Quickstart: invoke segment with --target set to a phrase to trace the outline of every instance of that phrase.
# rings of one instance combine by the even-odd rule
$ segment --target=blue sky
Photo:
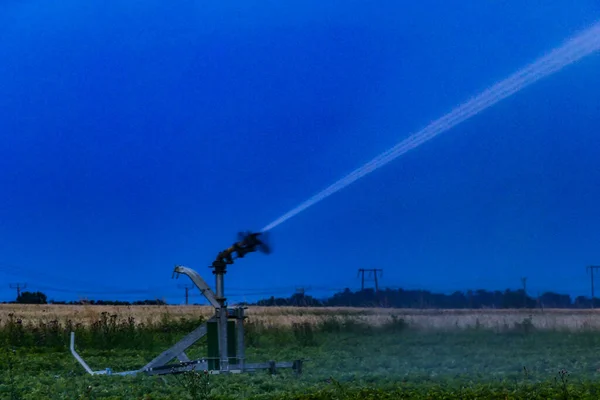
[[[52,298],[163,298],[181,303],[183,291],[170,276],[175,263],[195,268],[212,284],[209,265],[218,252],[234,242],[238,230],[257,230],[365,162],[600,19],[598,1],[559,2],[374,2],[349,0],[322,2],[178,2],[138,1],[115,3],[64,1],[59,3],[7,1],[0,8],[0,301],[15,298],[9,283],[26,282],[29,289],[45,291]],[[585,265],[600,264],[600,163],[597,156],[600,149],[600,54],[595,54],[528,88],[405,155],[272,230],[273,255],[253,254],[231,266],[225,282],[232,301],[255,298],[257,293],[291,294],[296,286],[310,287],[309,294],[321,295],[327,289],[358,288],[357,268],[384,268],[381,285],[438,291],[519,288],[521,276],[527,276],[530,294],[550,290],[577,295],[590,293]]]

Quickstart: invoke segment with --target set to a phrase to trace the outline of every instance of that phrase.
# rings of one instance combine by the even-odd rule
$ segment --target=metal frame
[[[170,348],[160,354],[140,369],[115,373],[109,368],[94,372],[75,350],[75,334],[71,331],[70,350],[75,359],[79,362],[90,375],[135,375],[139,373],[150,375],[159,375],[179,373],[195,370],[205,370],[212,374],[253,372],[259,370],[269,370],[270,374],[275,374],[278,368],[291,368],[297,375],[302,373],[303,360],[297,360],[289,362],[280,362],[270,361],[263,363],[246,363],[244,333],[245,307],[227,308],[224,292],[224,280],[225,268],[215,268],[213,272],[216,279],[216,294],[198,273],[192,269],[182,266],[176,266],[173,272],[174,277],[180,274],[187,275],[202,294],[215,309],[215,315],[191,332]],[[219,369],[209,368],[209,357],[191,361],[185,353],[185,351],[208,333],[208,323],[217,322],[218,329],[219,363]],[[227,347],[228,339],[227,325],[229,319],[235,319],[236,335],[236,353],[233,358],[238,360],[237,364],[229,364],[229,356]],[[179,364],[167,364],[175,358],[179,359]]]

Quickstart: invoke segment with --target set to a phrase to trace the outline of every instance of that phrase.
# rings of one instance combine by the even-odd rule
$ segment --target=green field
[[[399,319],[372,329],[351,319],[325,320],[318,324],[299,324],[288,327],[271,327],[249,323],[247,334],[247,362],[284,361],[305,358],[304,372],[299,378],[286,369],[273,376],[265,372],[237,375],[205,375],[201,372],[174,376],[152,377],[89,376],[68,351],[68,334],[71,329],[76,330],[78,351],[94,370],[110,367],[114,372],[139,368],[196,326],[201,321],[188,319],[162,320],[150,325],[140,325],[105,316],[90,326],[69,326],[59,321],[25,325],[16,320],[4,321],[0,333],[3,349],[0,365],[0,399],[251,399],[398,399],[521,399],[600,398],[599,370],[600,366],[600,334],[593,332],[565,332],[539,331],[526,323],[513,326],[510,330],[501,333],[475,328],[448,332],[415,330]],[[200,344],[187,354],[193,358],[205,355],[206,349]]]

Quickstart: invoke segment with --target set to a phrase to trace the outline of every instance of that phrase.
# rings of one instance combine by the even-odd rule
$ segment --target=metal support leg
[[[238,363],[241,369],[244,370],[245,358],[245,353],[244,330],[244,308],[240,308],[236,311],[238,312],[236,320],[237,340],[237,353]]]
[[[217,315],[218,329],[218,336],[220,360],[220,371],[229,371],[229,365],[227,331],[227,312],[226,299],[224,295],[224,279],[225,269],[223,265],[219,268],[215,268],[213,272],[215,274],[216,284],[216,300],[220,306],[216,311]]]
[[[203,337],[207,332],[207,325],[204,323],[183,338],[173,346],[160,354],[142,368],[144,370],[148,370],[154,368],[163,366],[177,356],[181,362],[187,358],[183,352]],[[185,359],[182,359],[178,357],[183,354]],[[212,321],[215,317],[208,319],[208,321]]]
[[[79,355],[76,351],[75,348],[75,333],[71,331],[70,340],[70,350],[72,354],[75,358],[83,367],[90,375],[93,375],[94,373],[88,365]]]
[[[220,371],[229,371],[228,343],[227,336],[227,312],[226,308],[222,308],[217,312],[219,313],[218,318],[219,342],[220,364]]]
[[[113,369],[108,368],[104,369],[106,370],[93,371],[88,365],[75,350],[75,333],[71,331],[70,340],[70,350],[72,354],[75,358],[83,367],[90,375],[119,375],[123,376],[130,375],[135,375],[140,372],[140,370],[136,370],[120,372],[116,373],[111,370]]]
[[[303,360],[297,360],[293,362],[293,364],[292,368],[295,374],[299,376],[300,374],[301,376],[302,372]]]
[[[274,361],[270,361],[268,362],[269,366],[269,371],[271,375],[275,375],[276,373],[276,362]]]

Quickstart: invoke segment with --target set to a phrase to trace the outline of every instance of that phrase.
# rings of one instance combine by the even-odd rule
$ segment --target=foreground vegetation
[[[162,377],[134,376],[89,376],[68,352],[69,331],[76,331],[78,351],[95,371],[109,367],[116,371],[131,370],[139,368],[203,321],[203,316],[189,317],[167,313],[141,322],[132,316],[102,313],[89,323],[43,319],[22,321],[17,315],[7,316],[0,326],[0,340],[3,344],[0,362],[0,399],[251,399],[518,399],[600,399],[599,367],[600,335],[592,331],[564,332],[536,328],[527,314],[522,314],[520,320],[497,332],[476,324],[469,328],[448,330],[438,329],[423,330],[390,313],[376,327],[365,324],[360,313],[349,310],[345,313],[322,315],[316,320],[276,324],[251,317],[247,331],[247,356],[250,362],[307,358],[304,373],[299,377],[284,369],[274,376],[264,372],[231,376],[205,375],[201,372]],[[201,343],[187,354],[193,358],[204,356],[207,348]]]

